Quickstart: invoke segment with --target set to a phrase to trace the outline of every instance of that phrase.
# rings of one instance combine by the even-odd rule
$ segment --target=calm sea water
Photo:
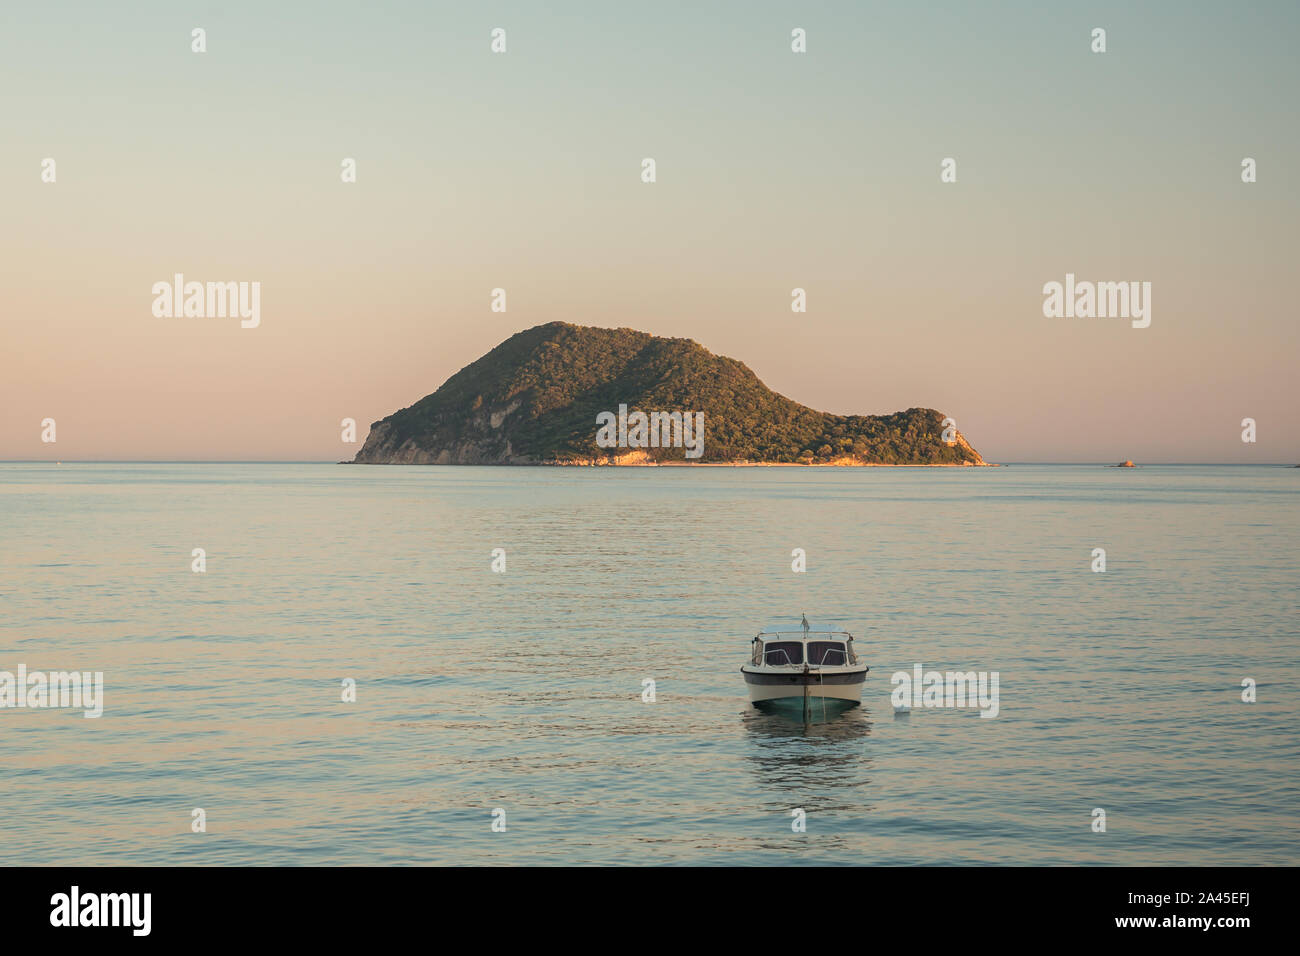
[[[579,469],[230,464],[0,464],[0,670],[103,670],[106,709],[96,721],[69,710],[0,709],[0,864],[954,863],[1111,864],[1300,863],[1300,588],[1300,470],[1282,468],[1015,466],[998,469]],[[847,625],[870,668],[862,708],[810,725],[750,709],[739,668],[760,625],[806,613]],[[974,709],[892,713],[890,675],[919,663],[934,669],[1000,672],[1000,716],[982,720]],[[1242,678],[1258,681],[1258,703],[1242,703]],[[1107,573],[1091,572],[1092,548],[1107,549]],[[791,572],[791,549],[807,550],[808,572]],[[190,832],[194,807],[206,810],[208,833]],[[492,548],[507,550],[505,574],[490,571]],[[206,549],[207,573],[191,572],[192,549]],[[807,832],[791,832],[792,809],[807,811]],[[1107,810],[1107,833],[1090,830],[1095,807]],[[341,702],[343,679],[357,680],[357,702]],[[657,701],[641,702],[642,678],[656,680]],[[506,832],[491,832],[496,807],[506,810]]]

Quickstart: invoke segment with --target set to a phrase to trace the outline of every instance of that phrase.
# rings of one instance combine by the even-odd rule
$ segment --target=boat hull
[[[795,672],[744,666],[742,670],[752,703],[787,700],[801,700],[805,695],[812,699],[830,699],[860,703],[867,668],[850,668],[827,672]]]

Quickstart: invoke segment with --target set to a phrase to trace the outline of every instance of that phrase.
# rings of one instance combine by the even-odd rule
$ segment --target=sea
[[[1300,470],[1277,466],[1014,465],[996,468],[556,468],[47,462],[0,464],[0,672],[102,672],[102,715],[71,707],[0,707],[0,865],[631,865],[1300,864]],[[869,669],[860,707],[829,715],[757,711],[739,671],[760,628],[798,628],[803,615],[848,629]],[[997,716],[970,705],[895,708],[895,688],[916,669],[998,674]]]

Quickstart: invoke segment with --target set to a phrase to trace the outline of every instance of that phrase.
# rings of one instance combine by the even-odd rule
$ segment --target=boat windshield
[[[796,665],[803,664],[803,643],[799,641],[789,641],[787,642],[770,642],[766,644],[764,652],[764,663],[769,666]]]
[[[844,644],[840,642],[824,641],[808,641],[808,663],[815,665],[824,665],[837,666],[846,664],[846,654]]]

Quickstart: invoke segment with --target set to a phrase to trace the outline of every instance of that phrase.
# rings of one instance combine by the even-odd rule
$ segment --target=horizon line
[[[432,467],[458,468],[477,467],[500,468],[537,467],[554,468],[567,466],[541,463],[504,465],[500,464],[468,465],[464,464],[392,466],[386,463],[355,462],[330,459],[55,459],[0,459],[0,465],[23,464],[257,464],[279,465],[300,464],[377,464],[387,467],[407,467],[411,468]],[[1198,466],[1287,467],[1300,467],[1300,462],[1285,461],[1269,462],[1195,461],[1151,461],[1135,463],[1134,467],[1163,466],[1193,467]],[[1017,465],[1093,465],[1101,467],[1119,467],[1121,463],[1099,460],[1080,460],[1076,461],[1008,461],[988,464],[1003,467]],[[878,466],[879,467],[933,467],[923,465],[904,465]],[[728,462],[709,462],[709,466],[733,464]],[[786,467],[799,467],[798,463],[779,463]],[[979,470],[979,466],[965,466],[965,470]],[[963,466],[951,465],[954,469],[963,470]],[[855,466],[841,466],[846,470]]]

